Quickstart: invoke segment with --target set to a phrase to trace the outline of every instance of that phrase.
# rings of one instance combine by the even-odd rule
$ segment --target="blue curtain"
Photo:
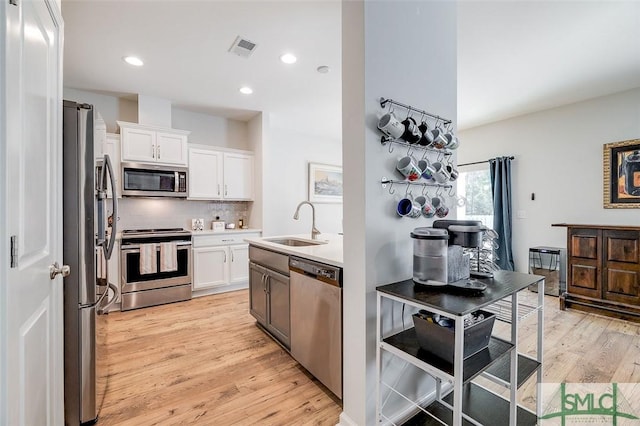
[[[496,263],[502,270],[514,271],[514,264],[512,250],[512,205],[511,182],[511,159],[508,157],[499,157],[489,160],[490,166],[494,215],[494,229],[497,233],[499,237],[497,241],[499,246],[496,252],[498,259]]]

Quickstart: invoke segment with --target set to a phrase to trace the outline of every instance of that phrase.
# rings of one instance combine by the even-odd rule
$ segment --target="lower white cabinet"
[[[230,259],[228,247],[221,246],[219,247],[193,248],[193,290],[197,290],[225,285],[229,284],[229,263]]]
[[[253,238],[261,236],[259,232],[245,232],[230,234],[193,234],[193,262],[192,287],[194,292],[201,290],[218,289],[222,291],[239,289],[248,286],[249,272],[248,244],[244,242],[244,238]]]
[[[231,259],[229,270],[229,282],[232,283],[247,282],[249,275],[248,263],[249,259],[248,254],[248,244],[241,244],[243,245],[229,246],[229,252]]]

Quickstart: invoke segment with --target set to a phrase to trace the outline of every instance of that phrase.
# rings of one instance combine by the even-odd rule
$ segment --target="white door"
[[[230,258],[231,256],[229,279],[230,283],[248,282],[249,270],[249,265],[248,244],[229,246]]]
[[[2,64],[3,82],[7,94],[0,105],[2,134],[0,158],[4,174],[3,181],[12,183],[0,190],[0,204],[6,213],[1,233],[3,247],[9,248],[10,236],[15,236],[16,254],[13,266],[9,260],[9,254],[2,250],[3,257],[0,263],[3,282],[0,291],[0,321],[5,328],[0,331],[2,346],[0,356],[5,356],[0,365],[0,425],[63,425],[63,322],[62,277],[49,278],[49,265],[62,260],[62,123],[61,34],[62,21],[59,6],[54,0],[5,0],[0,7],[0,18],[6,22],[7,33],[1,36],[7,50]]]
[[[189,149],[189,198],[212,200],[222,198],[222,153],[218,151],[199,149]]]
[[[182,165],[187,165],[187,136],[183,135],[164,132],[156,132],[156,145],[157,161],[163,163]]]
[[[224,153],[224,198],[235,200],[251,200],[253,197],[253,156],[251,155],[236,153]]]
[[[114,172],[114,176],[116,188],[116,194],[117,198],[121,198],[121,169],[120,171],[121,163],[120,157],[121,159],[120,135],[108,133],[105,137],[106,138],[102,147],[103,153],[109,155]],[[110,199],[112,196],[112,190],[111,185],[108,185],[107,195]],[[114,249],[114,253],[118,253],[118,251]],[[112,256],[117,258],[119,256]]]
[[[121,161],[142,162],[156,162],[156,132],[151,130],[132,128],[125,128],[121,127]]]
[[[228,284],[228,266],[229,259],[228,248],[225,246],[215,246],[213,247],[199,248],[193,249],[194,260],[193,267],[193,290],[197,290],[219,286]]]

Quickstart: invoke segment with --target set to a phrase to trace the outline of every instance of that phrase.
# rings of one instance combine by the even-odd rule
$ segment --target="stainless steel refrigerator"
[[[116,233],[117,220],[113,220],[110,235],[108,231],[108,202],[113,218],[117,218],[117,198],[107,199],[107,186],[116,187],[109,156],[96,162],[94,151],[93,106],[64,100],[63,105],[63,263],[70,266],[71,272],[64,280],[64,375],[65,425],[93,424],[97,419],[106,388],[106,369],[101,367],[102,346],[96,341],[105,334],[99,330],[104,314],[117,297],[119,289],[109,282],[106,263],[112,254]]]

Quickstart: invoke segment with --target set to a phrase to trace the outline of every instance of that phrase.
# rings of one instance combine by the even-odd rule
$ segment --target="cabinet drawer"
[[[239,233],[235,234],[206,235],[193,235],[193,248],[212,246],[221,245],[226,245],[245,244],[245,238],[255,238],[259,237],[259,233]]]
[[[257,246],[249,245],[249,258],[251,262],[254,262],[285,274],[287,277],[289,274],[289,256],[287,255],[256,247]]]

